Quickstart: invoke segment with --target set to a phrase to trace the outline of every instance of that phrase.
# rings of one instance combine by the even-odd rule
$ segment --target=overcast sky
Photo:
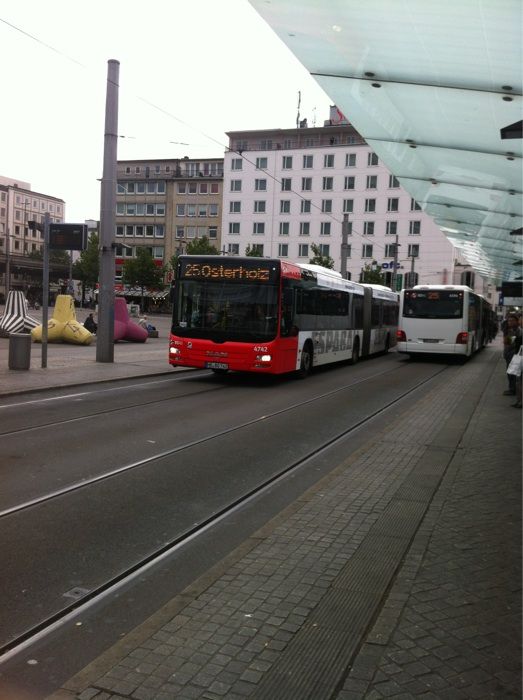
[[[118,159],[222,157],[227,143],[225,131],[244,129],[290,128],[296,125],[298,95],[301,91],[301,117],[320,127],[328,117],[330,100],[308,73],[246,0],[157,0],[153,2],[124,0],[27,0],[21,3],[7,3],[0,12],[0,56],[3,69],[0,126],[0,175],[30,182],[33,190],[66,200],[66,222],[99,219],[103,147],[107,61],[114,58],[120,62],[119,126]]]

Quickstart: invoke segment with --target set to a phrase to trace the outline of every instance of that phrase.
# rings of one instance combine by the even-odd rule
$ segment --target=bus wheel
[[[359,340],[360,339],[356,338],[353,344],[352,350],[352,354],[350,362],[353,365],[357,363],[359,359]]]
[[[310,343],[306,343],[302,350],[301,357],[300,368],[297,372],[298,378],[305,378],[311,373],[313,364],[313,352],[312,347]]]
[[[227,369],[220,369],[214,368],[213,367],[212,372],[218,375],[223,375],[227,374],[229,370]]]

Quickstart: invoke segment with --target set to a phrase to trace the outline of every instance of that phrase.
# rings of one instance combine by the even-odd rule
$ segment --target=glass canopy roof
[[[440,227],[472,267],[495,283],[522,278],[522,236],[510,233],[522,228],[523,160],[521,125],[515,128],[517,138],[502,138],[501,130],[522,120],[522,0],[317,0],[250,0],[252,5],[282,39],[405,188]]]

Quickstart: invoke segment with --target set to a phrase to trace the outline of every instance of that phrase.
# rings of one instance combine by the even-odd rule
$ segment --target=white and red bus
[[[305,377],[314,366],[347,360],[357,361],[360,357],[388,351],[395,344],[399,303],[397,294],[384,287],[358,284],[344,279],[339,273],[318,266],[292,263],[281,260],[250,257],[180,256],[175,274],[173,315],[169,351],[170,365],[207,368],[222,374],[229,370],[276,374],[296,371]]]
[[[419,285],[409,289],[403,289],[400,295],[400,315],[398,333],[398,352],[411,355],[422,354],[449,354],[469,357],[486,345],[489,340],[491,332],[490,328],[492,315],[491,305],[482,297],[465,285]]]

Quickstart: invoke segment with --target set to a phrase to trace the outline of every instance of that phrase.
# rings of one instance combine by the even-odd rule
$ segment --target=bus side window
[[[280,332],[280,336],[285,337],[289,336],[293,325],[294,305],[294,296],[293,289],[287,286],[283,288],[282,301]]]

